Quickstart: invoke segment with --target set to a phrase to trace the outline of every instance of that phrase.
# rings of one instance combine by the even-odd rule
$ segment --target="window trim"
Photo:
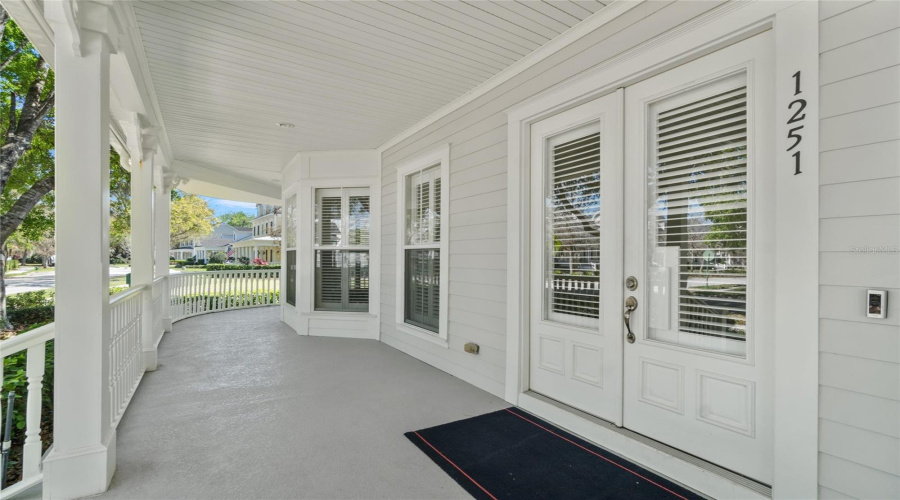
[[[312,231],[310,240],[312,262],[311,263],[311,296],[312,302],[310,311],[316,313],[328,312],[333,313],[369,314],[372,309],[372,302],[373,298],[371,277],[372,269],[372,226],[373,222],[372,201],[372,190],[369,186],[339,187],[320,186],[312,188]],[[317,287],[315,258],[318,250],[329,250],[345,252],[364,251],[368,254],[370,283],[367,307],[366,310],[343,309],[318,309],[316,303]],[[317,209],[320,191],[339,191],[341,199],[341,243],[336,245],[320,245],[316,219],[318,215]],[[369,240],[367,245],[351,244],[345,240],[349,217],[349,197],[362,195],[363,191],[369,198]]]
[[[396,174],[397,197],[396,232],[395,321],[397,330],[431,342],[448,349],[449,259],[449,223],[450,145],[446,144],[397,167]],[[405,302],[406,263],[405,252],[406,248],[434,248],[440,251],[439,309],[438,332],[434,332],[405,322]],[[439,174],[441,181],[440,197],[442,202],[439,245],[406,245],[406,191],[410,174],[436,166],[439,166]]]

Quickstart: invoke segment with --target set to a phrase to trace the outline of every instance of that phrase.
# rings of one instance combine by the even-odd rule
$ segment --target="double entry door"
[[[767,200],[772,192],[772,34],[764,33],[532,124],[531,132],[529,390],[763,482],[771,483],[772,413],[773,208]]]

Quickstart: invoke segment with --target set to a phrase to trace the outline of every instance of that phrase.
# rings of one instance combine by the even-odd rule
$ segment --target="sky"
[[[203,196],[199,196],[208,202],[210,207],[214,210],[217,217],[227,213],[231,213],[241,211],[252,217],[255,215],[256,209],[255,204],[243,202],[227,200]]]

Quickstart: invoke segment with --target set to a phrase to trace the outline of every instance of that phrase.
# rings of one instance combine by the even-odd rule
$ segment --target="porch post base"
[[[143,356],[145,371],[155,371],[158,365],[157,354],[157,350],[155,347],[151,350],[143,350]]]
[[[163,321],[164,332],[167,333],[171,332],[173,328],[173,322],[171,318],[165,318]]]
[[[116,431],[112,429],[105,443],[90,447],[63,452],[52,449],[43,463],[43,475],[42,498],[46,500],[61,500],[79,498],[103,493],[108,489],[116,467]]]

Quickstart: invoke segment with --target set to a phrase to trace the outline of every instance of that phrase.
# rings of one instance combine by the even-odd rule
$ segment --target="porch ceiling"
[[[159,1],[142,0],[133,3],[154,90],[175,159],[273,184],[284,165],[299,151],[375,148],[537,49],[603,7],[598,1],[391,1],[387,2]],[[279,128],[278,122],[294,123],[295,129]]]

